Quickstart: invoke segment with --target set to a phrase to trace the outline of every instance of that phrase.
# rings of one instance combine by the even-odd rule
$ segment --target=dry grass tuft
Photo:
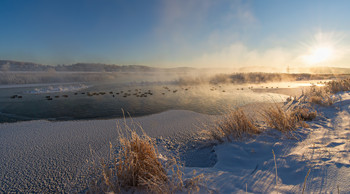
[[[139,135],[126,125],[126,130],[130,132],[130,137],[121,136],[119,140],[118,153],[111,152],[108,160],[100,159],[99,164],[92,162],[94,169],[94,177],[90,184],[88,193],[117,193],[141,191],[148,193],[173,193],[177,191],[191,191],[198,188],[198,184],[204,175],[199,175],[187,180],[183,181],[183,166],[174,157],[168,160],[160,155],[156,146],[151,138],[145,134],[140,126],[139,126],[144,135]],[[110,151],[114,148],[110,143]]]
[[[220,141],[218,142],[223,142],[226,140],[231,141],[234,139],[238,139],[242,138],[247,135],[257,134],[261,132],[260,131],[258,127],[257,127],[249,116],[246,115],[242,109],[236,109],[230,111],[226,114],[222,116],[222,118],[217,121],[214,127],[210,130],[210,134],[211,138]]]
[[[98,170],[102,172],[100,177],[98,178],[91,184],[90,189],[92,193],[101,193],[111,192],[118,193],[122,191],[126,191],[132,189],[137,189],[146,190],[158,193],[165,189],[168,179],[166,170],[158,158],[158,151],[150,138],[146,135],[140,136],[134,132],[131,133],[131,138],[127,138],[123,137],[119,139],[120,143],[120,149],[117,154],[112,154],[113,156],[109,161],[101,160],[101,168]]]
[[[307,111],[302,109],[286,110],[280,105],[276,103],[275,104],[269,107],[264,110],[263,111],[262,115],[267,125],[272,128],[276,129],[284,133],[289,133],[294,131],[299,127],[309,127],[303,120],[302,115],[303,111]],[[310,116],[304,115],[304,117],[312,117]]]
[[[350,78],[345,79],[336,81],[327,82],[329,83],[326,84],[326,88],[330,93],[335,94],[342,91],[350,91]]]
[[[298,106],[299,107],[295,107],[291,112],[292,115],[296,115],[299,118],[304,121],[311,121],[316,118],[317,114],[317,111],[310,108]]]
[[[311,103],[313,104],[317,104],[323,106],[328,106],[332,105],[335,101],[336,100],[332,97],[332,93],[329,91],[328,87],[322,87],[320,88],[315,86],[311,86],[309,90],[305,92],[304,97],[306,101]]]
[[[313,104],[317,104],[323,106],[329,106],[333,104],[337,100],[332,95],[342,91],[350,91],[350,78],[346,79],[334,81],[327,82],[325,86],[324,87],[320,87],[312,86],[309,90],[305,92],[304,97],[305,100]]]
[[[120,139],[121,149],[116,159],[115,164],[117,174],[116,175],[118,179],[124,187],[140,187],[146,186],[151,190],[155,189],[157,190],[168,181],[167,175],[165,169],[157,157],[159,156],[158,151],[153,143],[149,137],[145,135],[142,137],[138,136],[135,132],[132,132],[131,139],[123,138]]]

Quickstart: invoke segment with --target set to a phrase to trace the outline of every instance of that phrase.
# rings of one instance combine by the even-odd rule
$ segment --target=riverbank
[[[350,158],[348,141],[350,117],[349,112],[350,93],[341,93],[336,95],[339,101],[328,107],[316,107],[319,114],[315,121],[307,122],[312,128],[299,131],[300,139],[291,139],[272,129],[245,141],[240,141],[215,145],[211,147],[187,149],[184,158],[190,162],[186,164],[185,177],[193,177],[193,170],[203,174],[205,178],[200,184],[201,192],[214,191],[219,193],[242,192],[276,192],[289,193],[300,192],[303,188],[305,178],[310,168],[306,183],[306,192],[335,192],[337,188],[344,192],[350,192],[348,181],[349,177]],[[118,138],[117,123],[122,124],[124,119],[110,119],[102,120],[51,122],[43,120],[0,124],[0,154],[4,157],[0,158],[0,188],[2,192],[58,192],[83,191],[88,186],[89,172],[89,164],[85,161],[97,156],[104,157],[109,153],[109,141],[115,146]],[[173,141],[184,141],[203,129],[203,124],[213,121],[217,117],[183,110],[173,110],[157,114],[125,120],[128,124],[139,123],[150,137],[161,139],[169,139]],[[242,108],[248,112],[257,114],[259,109],[263,104],[250,104]],[[276,161],[276,165],[271,151],[274,150]],[[212,163],[207,162],[208,158],[214,158]],[[278,170],[276,177],[275,166]]]

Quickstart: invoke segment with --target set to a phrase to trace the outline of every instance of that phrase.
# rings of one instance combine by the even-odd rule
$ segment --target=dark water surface
[[[123,111],[128,112],[134,117],[147,115],[173,109],[189,110],[201,113],[210,114],[219,114],[229,108],[256,102],[275,101],[279,101],[284,100],[286,96],[278,94],[253,92],[248,85],[244,86],[222,85],[179,86],[172,84],[138,84],[84,83],[86,84],[34,85],[28,85],[12,87],[7,86],[0,88],[0,122],[11,122],[42,119],[53,120],[69,120],[92,119],[118,118],[123,117]]]

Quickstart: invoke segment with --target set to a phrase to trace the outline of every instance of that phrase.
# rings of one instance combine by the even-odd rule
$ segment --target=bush
[[[272,128],[276,129],[284,133],[289,133],[294,131],[299,127],[308,127],[308,126],[304,121],[303,123],[302,113],[302,109],[290,110],[285,110],[282,106],[275,103],[275,104],[267,108],[263,111],[262,115],[267,125]],[[306,118],[310,117],[310,115],[304,115],[305,119]]]
[[[311,103],[313,104],[317,104],[323,106],[328,106],[332,105],[335,101],[335,99],[332,95],[342,91],[350,91],[350,79],[345,79],[343,80],[331,81],[327,83],[324,87],[318,87],[314,86],[310,87],[310,89],[306,91],[303,97],[306,101]]]
[[[349,78],[347,79],[341,80],[328,82],[326,85],[326,91],[327,89],[330,93],[335,94],[342,91],[350,91],[350,80]]]
[[[122,136],[119,140],[118,152],[114,153],[112,151],[108,160],[100,159],[100,166],[94,162],[92,162],[94,169],[93,175],[87,193],[121,193],[130,191],[131,193],[138,191],[149,193],[173,193],[179,191],[185,191],[189,192],[193,190],[199,190],[198,185],[204,176],[201,174],[185,180],[183,178],[182,165],[172,156],[171,159],[166,159],[159,154],[157,147],[152,139],[143,132],[142,128],[140,128],[143,133],[142,137],[126,125],[127,130],[132,133],[129,138]],[[110,143],[110,149],[114,148]]]
[[[126,138],[124,137],[120,138],[120,149],[118,153],[113,156],[111,161],[101,160],[101,175],[91,183],[90,192],[95,193],[101,193],[112,192],[119,193],[124,190],[128,190],[132,188],[137,189],[144,189],[156,192],[161,191],[168,181],[167,173],[166,170],[158,158],[158,152],[156,148],[149,137],[145,135],[141,137],[132,131],[131,138]]]
[[[260,131],[256,125],[254,123],[251,118],[250,118],[244,113],[242,109],[235,109],[224,115],[219,119],[216,122],[214,126],[210,131],[210,135],[212,139],[218,140],[219,142],[223,142],[225,139],[229,141],[232,141],[232,139],[239,139],[247,135],[257,134],[261,132]]]
[[[303,107],[300,105],[296,107],[291,111],[291,114],[296,116],[302,120],[305,121],[311,121],[316,118],[317,114],[317,111],[315,110],[313,110],[309,107]]]
[[[323,106],[328,106],[332,105],[335,101],[336,100],[332,97],[332,93],[330,91],[329,93],[329,88],[325,87],[323,88],[322,86],[321,88],[314,86],[313,86],[307,91],[306,91],[304,95],[304,99],[308,102],[315,104],[317,104]]]

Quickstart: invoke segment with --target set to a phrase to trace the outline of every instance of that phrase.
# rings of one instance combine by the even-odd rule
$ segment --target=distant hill
[[[238,69],[238,72],[263,72],[270,73],[285,72],[286,70],[286,68],[275,67],[269,66],[248,66],[246,67],[242,67]]]
[[[45,65],[38,64],[30,62],[24,62],[5,60],[0,60],[0,71],[47,71],[49,68],[49,66]]]
[[[8,71],[15,72],[27,72],[44,72],[48,71],[67,72],[184,72],[199,71],[217,73],[240,72],[254,72],[277,73],[286,73],[288,69],[284,67],[262,66],[251,66],[243,67],[235,69],[226,69],[228,70],[218,68],[202,69],[198,69],[190,67],[162,68],[152,67],[140,65],[116,65],[112,64],[92,63],[79,63],[68,65],[61,65],[53,66],[34,63],[30,62],[26,62],[7,60],[0,60],[0,71],[4,72]],[[350,74],[350,68],[328,67],[321,67],[299,68],[290,68],[290,73],[304,73],[327,74]]]
[[[301,69],[298,71],[302,72],[304,71],[309,73],[322,74],[350,74],[350,68],[346,68],[332,67],[313,67],[311,68]]]
[[[40,64],[29,62],[25,62],[6,60],[0,60],[0,71],[34,71],[32,72],[41,71],[47,71],[70,72],[161,72],[165,72],[169,71],[174,72],[189,71],[196,69],[188,67],[166,68],[160,68],[138,65],[115,65],[111,64],[91,63],[78,63],[70,65],[61,65],[53,66]]]
[[[322,66],[318,66],[320,67],[312,67],[304,68],[296,67],[292,68],[292,66],[289,70],[289,73],[304,73],[323,74],[350,74],[350,68],[330,67]],[[261,66],[246,66],[248,67],[243,67],[238,69],[239,72],[257,72],[276,73],[287,73],[288,69],[285,67],[281,67]]]

